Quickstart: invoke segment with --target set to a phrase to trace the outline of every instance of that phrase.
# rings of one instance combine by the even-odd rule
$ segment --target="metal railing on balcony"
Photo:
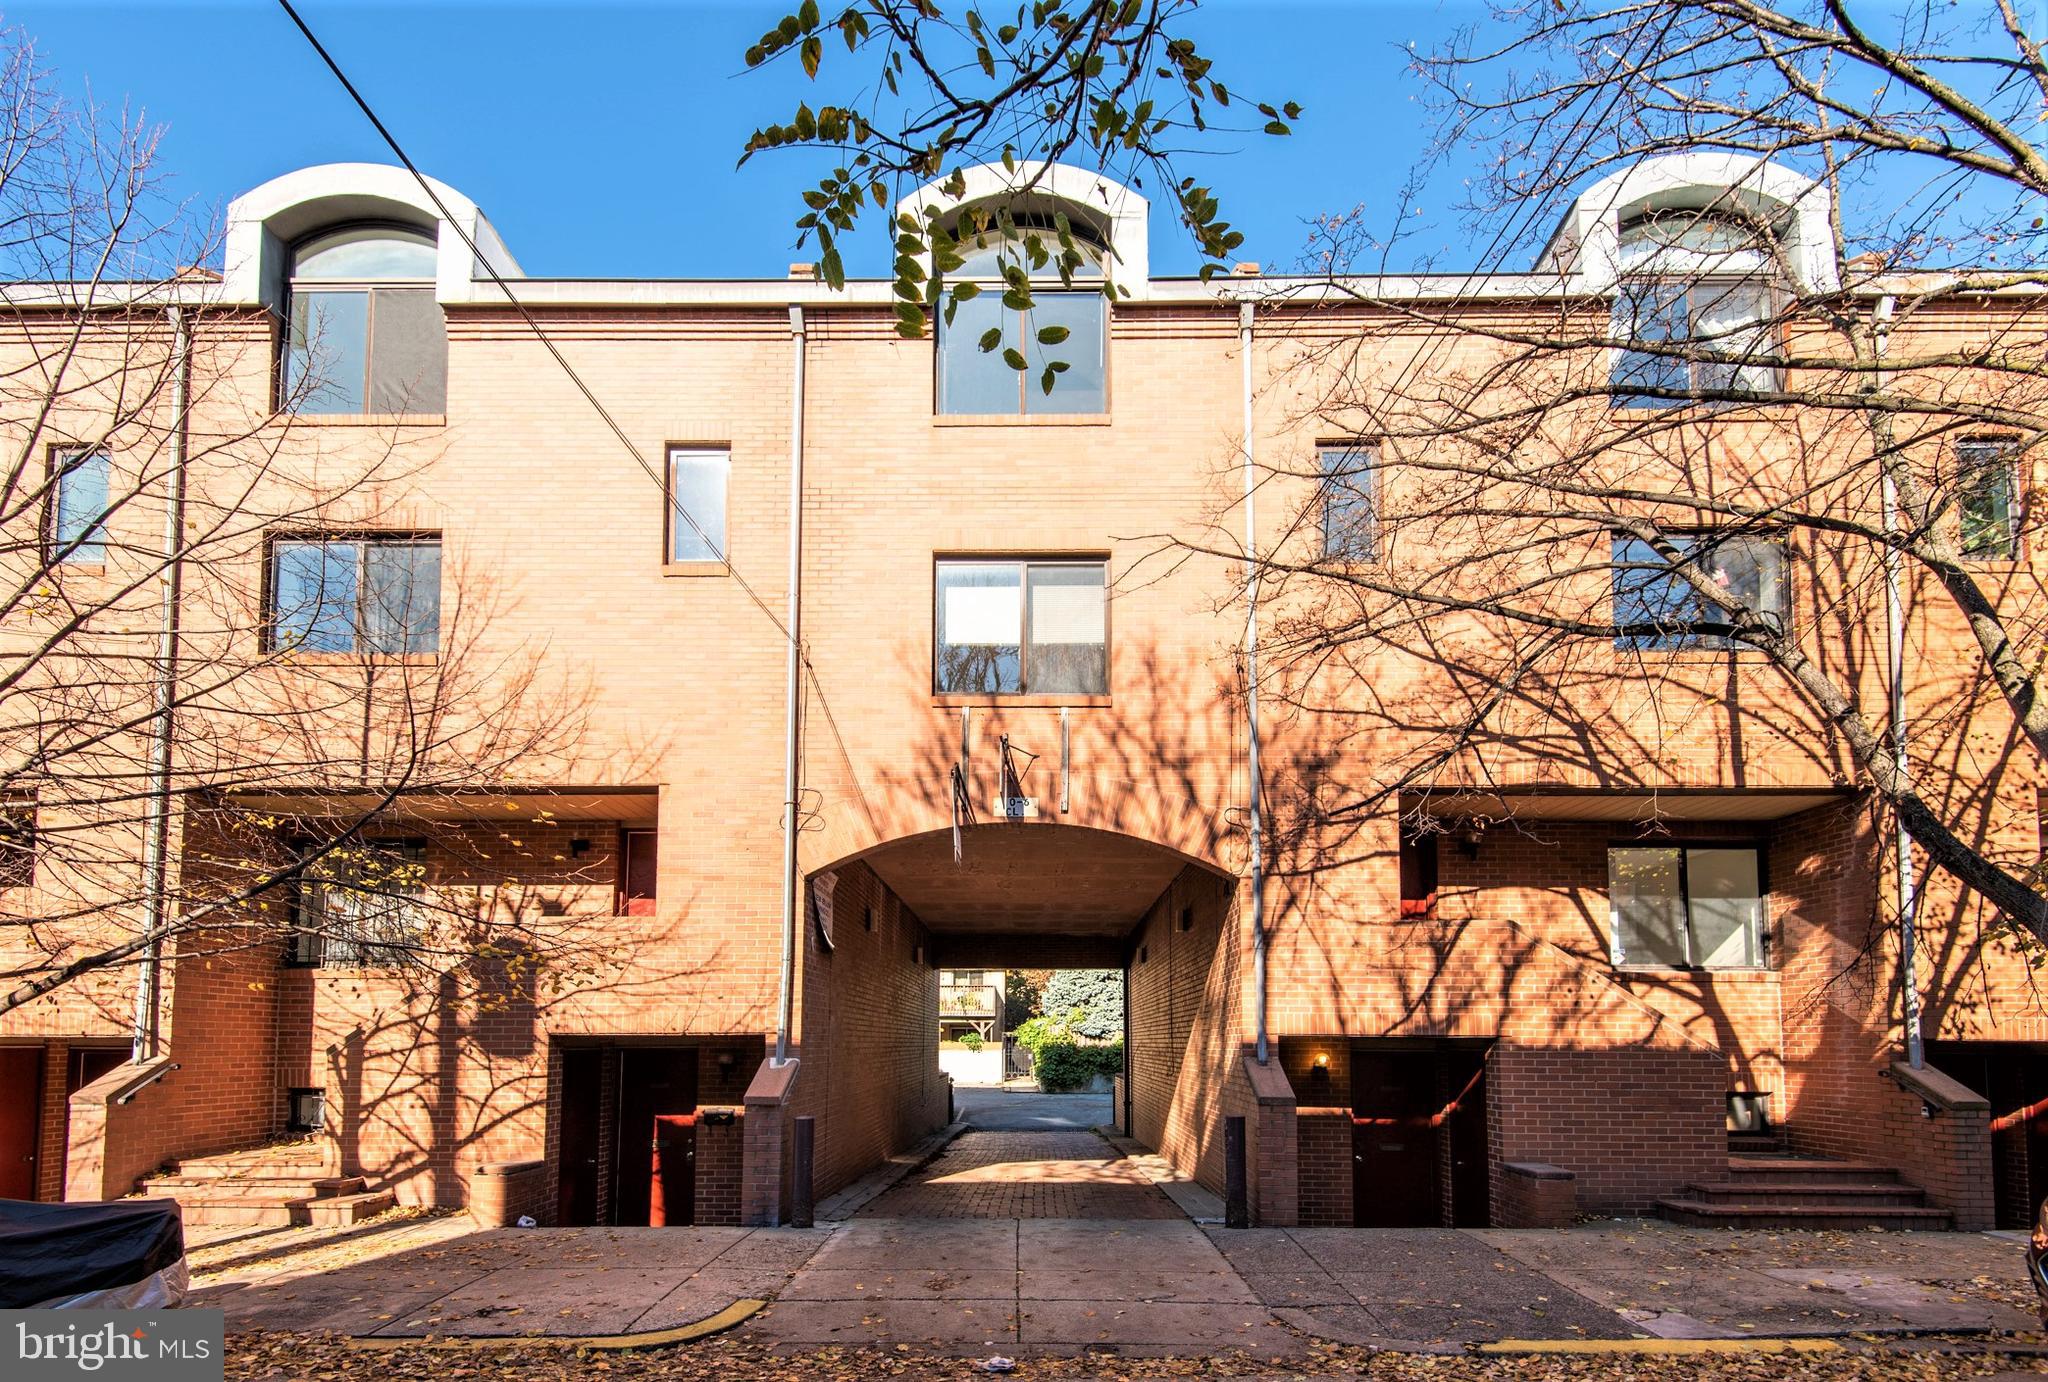
[[[999,1001],[996,986],[985,985],[941,985],[939,992],[939,1010],[941,1018],[954,1017],[967,1018],[992,1016],[996,1013]]]

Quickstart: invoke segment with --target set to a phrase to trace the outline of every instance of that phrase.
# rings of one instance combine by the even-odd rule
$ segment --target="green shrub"
[[[969,1031],[958,1037],[958,1045],[970,1052],[978,1052],[983,1049],[984,1043],[983,1039],[977,1032]]]
[[[1123,1071],[1123,1046],[1119,1043],[1086,1047],[1065,1039],[1046,1039],[1033,1050],[1035,1072],[1041,1089],[1050,1092],[1063,1092],[1086,1088],[1096,1076],[1113,1077]]]

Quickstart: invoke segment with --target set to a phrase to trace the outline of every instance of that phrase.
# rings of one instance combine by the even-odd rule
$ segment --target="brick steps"
[[[1926,1205],[1924,1190],[1901,1182],[1896,1168],[1877,1164],[1785,1155],[1730,1156],[1726,1181],[1688,1183],[1678,1195],[1657,1202],[1659,1216],[1686,1226],[1755,1229],[1839,1229],[1940,1230],[1952,1226],[1949,1212]]]
[[[390,1207],[394,1198],[386,1191],[369,1191],[362,1177],[335,1174],[331,1149],[320,1143],[303,1142],[251,1149],[179,1161],[165,1174],[139,1183],[138,1192],[143,1198],[176,1200],[187,1225],[276,1226],[355,1223]]]

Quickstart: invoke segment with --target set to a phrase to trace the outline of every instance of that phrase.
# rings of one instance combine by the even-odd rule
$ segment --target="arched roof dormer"
[[[1600,294],[1612,288],[1628,268],[1623,237],[1628,228],[1662,212],[1717,212],[1768,228],[1777,240],[1777,257],[1801,292],[1833,292],[1839,285],[1827,188],[1788,168],[1759,157],[1710,150],[1653,157],[1601,179],[1578,196],[1537,258],[1535,270],[1572,276],[1583,291]]]
[[[975,207],[1003,200],[1019,218],[1063,212],[1077,231],[1106,251],[1108,276],[1134,299],[1145,297],[1149,272],[1149,204],[1143,196],[1102,173],[1067,164],[1025,161],[1010,169],[1000,164],[983,164],[963,170],[964,190],[955,197],[940,180],[930,183],[898,201],[897,213],[912,215],[922,224],[931,210],[950,220]]]
[[[426,179],[452,218],[452,225],[413,175],[402,167],[362,163],[335,163],[299,169],[263,183],[232,202],[228,211],[222,296],[226,301],[260,303],[278,309],[285,299],[291,248],[313,235],[355,223],[411,228],[432,238],[435,248],[435,297],[444,304],[471,301],[491,289],[486,270],[463,241],[466,234],[494,270],[508,279],[524,275],[474,201],[438,180]]]

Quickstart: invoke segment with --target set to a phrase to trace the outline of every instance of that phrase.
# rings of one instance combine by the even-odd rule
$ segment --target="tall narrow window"
[[[33,800],[0,801],[0,888],[31,886],[35,882],[37,855],[36,824],[36,806]]]
[[[1690,558],[1716,588],[1727,593],[1726,604],[1702,591],[1678,571],[1648,542],[1620,535],[1613,537],[1612,562],[1614,620],[1623,631],[1617,635],[1616,646],[1629,649],[1726,648],[1738,646],[1739,640],[1726,633],[1708,631],[1701,626],[1728,625],[1737,618],[1736,606],[1745,606],[1782,627],[1790,609],[1782,544],[1774,538],[1699,533],[1670,537],[1671,546]]]
[[[1106,565],[1099,561],[948,560],[936,563],[934,689],[941,693],[1018,694],[1107,694]]]
[[[961,241],[962,262],[944,275],[950,291],[941,298],[937,329],[937,412],[952,415],[1044,414],[1097,414],[1107,411],[1107,302],[1099,285],[1102,277],[1098,252],[1070,230],[1071,250],[1062,250],[1050,226],[1022,226],[1018,236],[1007,237],[993,229]],[[1024,265],[1043,271],[1051,262],[1046,255],[1068,254],[1070,281],[1088,286],[1071,288],[1056,278],[1034,285]],[[970,296],[953,301],[953,285],[971,285]],[[1032,238],[1041,246],[1033,264]]]
[[[397,654],[434,652],[438,649],[441,549],[438,536],[362,535],[338,538],[279,538],[272,545],[270,635],[274,647],[312,652]]]
[[[2017,555],[2018,514],[2017,510],[2015,463],[2017,444],[2009,439],[1975,439],[1957,443],[1957,502],[1963,555],[1976,559],[2007,560]]]
[[[106,524],[111,498],[110,459],[100,450],[59,453],[53,460],[53,499],[49,557],[54,562],[89,565],[105,564],[108,546]]]
[[[1373,448],[1354,445],[1327,445],[1319,448],[1318,456],[1321,479],[1323,556],[1332,561],[1369,561],[1376,555],[1377,515],[1375,499],[1375,468],[1378,456]]]
[[[434,414],[446,410],[447,345],[445,319],[435,295],[436,250],[433,235],[411,228],[375,225],[331,230],[303,243],[293,252],[288,313],[288,337],[282,373],[284,403],[306,414]]]
[[[722,449],[676,447],[669,450],[668,559],[673,562],[723,562],[727,560],[727,500],[731,455]]]
[[[1724,969],[1757,968],[1764,964],[1764,919],[1759,851],[1752,847],[1618,847],[1609,850],[1611,945],[1614,964],[1638,967]]]

